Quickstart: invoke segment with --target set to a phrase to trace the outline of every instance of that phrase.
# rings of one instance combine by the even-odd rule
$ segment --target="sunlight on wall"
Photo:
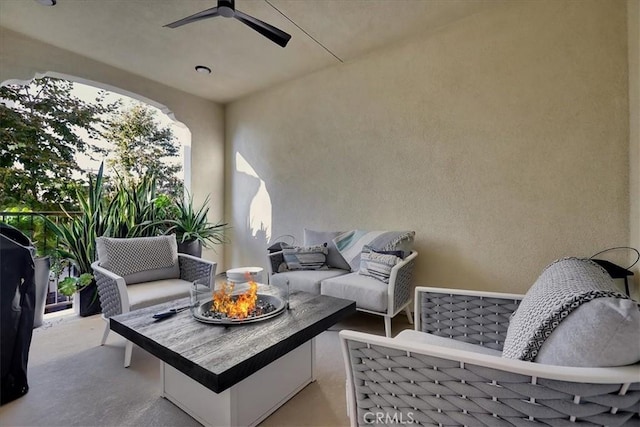
[[[244,173],[259,180],[260,183],[257,191],[250,203],[248,215],[249,221],[248,225],[252,236],[255,237],[260,233],[264,233],[267,242],[270,241],[272,226],[272,206],[271,199],[266,188],[266,183],[260,178],[252,167],[240,153],[236,151],[235,162],[236,172]]]

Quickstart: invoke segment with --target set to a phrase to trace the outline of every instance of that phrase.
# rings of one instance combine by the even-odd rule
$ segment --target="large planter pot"
[[[45,304],[49,286],[50,260],[49,255],[44,257],[35,257],[34,259],[35,273],[34,274],[36,293],[34,315],[34,322],[33,327],[36,328],[42,325],[45,307]]]
[[[96,282],[94,281],[80,291],[75,293],[73,301],[74,310],[79,316],[84,317],[96,314],[101,313],[101,309],[100,300],[98,295]]]
[[[192,241],[187,241],[183,243],[178,243],[178,252],[181,253],[187,254],[198,257],[201,257],[202,253],[202,245],[200,241],[196,240],[190,240]]]

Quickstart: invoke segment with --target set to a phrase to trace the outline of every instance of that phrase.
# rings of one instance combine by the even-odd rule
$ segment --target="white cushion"
[[[286,281],[289,280],[291,292],[295,290],[312,293],[316,295],[320,295],[320,282],[325,279],[342,275],[347,274],[349,271],[338,269],[325,269],[323,270],[305,270],[282,272],[271,276],[271,284],[277,286],[282,287],[286,289]]]
[[[502,355],[501,351],[478,345],[452,339],[414,330],[408,329],[399,333],[394,339],[414,343],[426,344],[440,346],[458,350],[470,351],[472,352],[499,357]]]
[[[356,272],[324,280],[320,283],[320,294],[356,301],[356,308],[378,312],[386,313],[388,305],[388,285],[371,277],[361,275]]]
[[[640,361],[640,311],[636,302],[630,299],[610,298],[598,298],[579,307],[565,318],[545,341],[538,353],[535,362],[554,365],[584,367],[604,367],[630,365]]]
[[[190,293],[191,282],[180,279],[164,279],[160,280],[140,283],[131,286],[127,286],[127,291],[129,298],[130,310],[134,310],[178,299],[188,297]]]

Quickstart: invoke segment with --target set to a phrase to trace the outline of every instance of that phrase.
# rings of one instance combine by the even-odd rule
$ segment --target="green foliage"
[[[141,180],[143,176],[151,175],[155,176],[158,192],[167,194],[173,198],[181,197],[183,190],[182,181],[175,175],[180,171],[181,166],[166,161],[179,155],[180,147],[170,127],[161,127],[155,116],[155,112],[140,103],[127,110],[112,116],[103,135],[106,140],[113,144],[113,149],[107,163],[117,174],[123,180],[129,184]]]
[[[76,191],[76,199],[80,206],[81,213],[73,216],[66,212],[68,217],[68,224],[57,224],[47,218],[47,227],[53,231],[58,238],[60,246],[58,250],[61,257],[72,260],[80,273],[92,273],[91,264],[96,258],[96,251],[95,242],[96,238],[103,235],[105,230],[103,219],[105,201],[103,197],[103,167],[102,163],[95,179],[90,175],[87,195],[80,189]]]
[[[123,179],[118,179],[113,196],[105,211],[105,236],[125,238],[151,236],[159,234],[158,226],[149,226],[166,217],[166,209],[163,205],[167,196],[160,202],[156,193],[156,180],[153,175],[145,174],[139,182],[131,181],[127,182]]]
[[[73,82],[46,77],[33,80],[29,85],[7,85],[0,88],[0,206],[23,204],[37,210],[57,210],[60,204],[67,209],[74,209],[73,198],[83,183],[74,177],[74,172],[81,170],[75,159],[76,153],[87,153],[102,151],[92,141],[99,137],[107,113],[115,111],[119,103],[104,103],[105,92],[101,92],[94,102],[85,102],[72,94]]]
[[[77,277],[67,277],[58,283],[58,289],[60,293],[66,296],[72,296],[76,292],[81,290],[85,287],[89,285],[93,280],[93,275],[88,273],[84,273]]]
[[[176,233],[180,242],[199,240],[205,247],[226,242],[224,231],[227,224],[220,223],[214,224],[207,221],[209,196],[199,208],[194,208],[191,195],[184,201],[171,202],[169,197],[156,195],[156,181],[153,175],[145,174],[138,183],[128,183],[120,179],[113,194],[109,199],[103,187],[103,163],[96,176],[89,176],[89,185],[86,193],[81,190],[76,190],[76,200],[80,207],[79,215],[71,215],[67,212],[68,220],[65,224],[57,224],[46,217],[46,225],[59,239],[58,257],[72,261],[81,274],[92,274],[91,264],[96,258],[96,238],[102,236],[126,238]],[[62,293],[69,292],[73,294],[83,282],[65,279],[59,285]]]
[[[209,197],[208,195],[203,204],[199,208],[194,208],[193,197],[189,194],[185,201],[178,199],[175,203],[175,217],[163,221],[165,228],[164,234],[175,233],[179,243],[197,240],[205,247],[211,248],[213,245],[226,243],[226,238],[224,233],[227,223],[211,223],[207,220]]]

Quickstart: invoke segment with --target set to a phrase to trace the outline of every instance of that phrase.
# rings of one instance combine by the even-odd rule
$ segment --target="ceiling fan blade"
[[[248,15],[236,9],[234,17],[248,26],[282,47],[286,46],[291,37],[289,34],[277,28],[258,19]]]
[[[171,23],[164,25],[164,27],[175,28],[201,20],[219,16],[218,7],[215,7],[208,9],[187,17]]]

